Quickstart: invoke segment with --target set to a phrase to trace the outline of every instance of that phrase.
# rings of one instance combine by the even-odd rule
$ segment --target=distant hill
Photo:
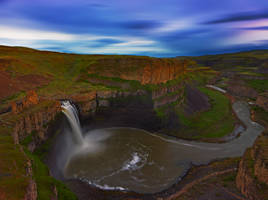
[[[233,53],[224,54],[210,55],[191,57],[192,56],[186,57],[182,57],[178,56],[177,58],[188,58],[193,60],[197,62],[197,64],[205,66],[213,67],[214,69],[221,70],[228,69],[236,67],[257,67],[261,69],[264,68],[268,68],[268,50],[252,50],[254,51],[249,51]]]

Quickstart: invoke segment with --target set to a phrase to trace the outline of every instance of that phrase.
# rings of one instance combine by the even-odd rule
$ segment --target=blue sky
[[[257,49],[268,49],[268,0],[262,0],[138,0],[46,0],[0,0],[0,45],[23,46],[45,50],[92,54],[124,54],[145,55],[163,57],[187,55],[201,55]]]

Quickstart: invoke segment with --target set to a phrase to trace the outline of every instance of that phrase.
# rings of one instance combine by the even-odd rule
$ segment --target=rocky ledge
[[[176,79],[178,77],[186,71],[186,67],[190,64],[186,60],[168,59],[161,59],[146,57],[128,57],[117,59],[107,57],[107,58],[98,59],[98,63],[92,64],[88,72],[90,74],[96,74],[107,77],[114,77],[123,79],[128,80],[134,80],[138,81],[142,84],[155,84],[164,83],[170,80]]]
[[[33,141],[29,144],[28,149],[32,152],[36,147],[38,145],[45,141],[48,137],[48,133],[49,123],[54,120],[56,116],[61,110],[59,101],[54,100],[40,99],[37,94],[33,91],[29,91],[26,97],[19,102],[14,102],[10,105],[12,105],[12,116],[8,119],[13,125],[13,132],[14,144],[18,144],[22,141],[28,136],[32,134]]]
[[[256,104],[261,107],[266,111],[268,112],[268,91],[265,92],[260,94],[259,94],[257,98]]]
[[[238,173],[236,179],[236,184],[241,193],[246,196],[247,199],[252,200],[261,200],[268,199],[268,134],[259,137],[256,141],[253,147],[247,150],[239,164]]]

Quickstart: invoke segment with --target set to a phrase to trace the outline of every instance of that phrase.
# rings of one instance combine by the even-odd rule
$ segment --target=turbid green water
[[[240,137],[227,143],[219,144],[193,142],[181,140],[176,140],[154,135],[142,130],[129,128],[114,128],[89,131],[84,137],[84,144],[77,148],[67,163],[64,169],[64,174],[65,178],[77,178],[101,188],[108,189],[114,189],[129,190],[141,193],[152,193],[162,191],[178,181],[181,176],[190,168],[191,164],[205,164],[215,159],[240,156],[244,153],[245,149],[252,146],[258,135],[263,131],[263,127],[250,120],[250,115],[248,105],[242,102],[233,103],[233,108],[239,118],[247,127]]]

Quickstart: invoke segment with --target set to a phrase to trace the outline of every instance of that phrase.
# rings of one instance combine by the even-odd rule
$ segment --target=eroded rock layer
[[[155,84],[164,83],[168,81],[176,78],[183,73],[186,69],[187,63],[183,61],[172,59],[161,59],[146,57],[123,57],[119,59],[105,58],[99,59],[97,63],[90,66],[88,73],[92,74],[96,74],[107,77],[117,77],[127,80],[134,80],[138,81],[142,84]]]
[[[247,150],[239,164],[238,173],[236,179],[236,184],[241,193],[246,196],[247,199],[252,200],[261,200],[268,199],[268,135],[264,135],[259,137],[252,148]]]

